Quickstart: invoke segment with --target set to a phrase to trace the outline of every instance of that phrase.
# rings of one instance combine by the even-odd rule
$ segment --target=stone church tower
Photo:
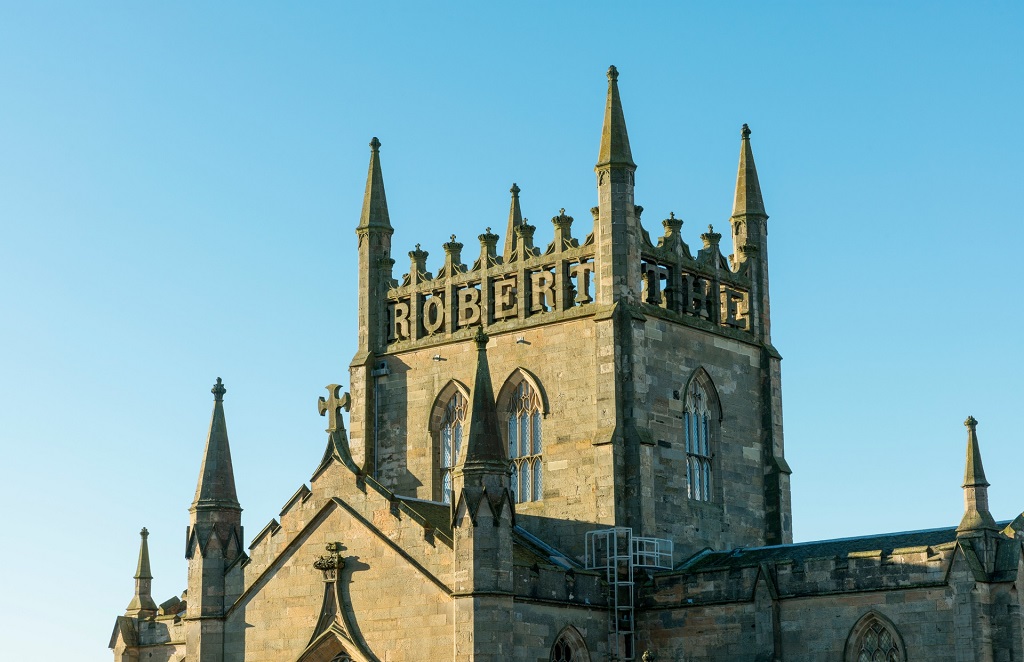
[[[326,448],[314,472],[246,547],[229,450],[221,380],[213,387],[214,409],[187,533],[188,591],[157,606],[153,598],[145,529],[132,601],[115,625],[110,645],[120,662],[373,662],[389,660],[824,660],[1014,660],[1024,655],[1017,583],[1024,575],[1021,540],[1024,518],[997,524],[990,513],[975,420],[969,419],[964,513],[960,527],[794,544],[782,425],[780,356],[771,341],[767,222],[747,125],[741,129],[739,164],[729,228],[733,254],[722,255],[721,234],[709,226],[694,251],[683,238],[683,222],[669,212],[656,239],[645,228],[634,196],[635,172],[616,69],[611,66],[595,173],[597,194],[592,230],[581,230],[563,208],[551,220],[551,242],[542,242],[522,212],[521,188],[513,183],[505,240],[487,228],[479,236],[479,254],[463,259],[464,244],[451,236],[433,273],[420,243],[409,254],[408,273],[396,274],[379,139],[373,138],[358,237],[358,340],[350,371],[350,393],[333,383],[318,405],[328,421]]]

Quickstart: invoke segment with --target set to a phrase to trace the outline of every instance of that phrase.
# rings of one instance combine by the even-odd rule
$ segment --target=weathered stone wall
[[[428,530],[384,494],[365,484],[359,486],[354,475],[337,463],[316,478],[307,497],[291,501],[277,529],[258,538],[251,552],[251,561],[233,572],[243,574],[246,591],[229,611],[226,635],[226,661],[271,662],[296,659],[308,644],[323,604],[324,584],[321,573],[312,566],[328,542],[340,542],[346,566],[339,580],[343,602],[350,608],[361,637],[381,660],[447,659],[451,656],[453,629],[450,592],[452,549],[441,533]]]
[[[674,540],[679,561],[707,546],[718,549],[764,544],[765,512],[763,481],[765,456],[762,439],[760,348],[704,330],[649,316],[641,332],[634,332],[636,400],[634,411],[638,427],[649,432],[647,453],[652,474],[646,481],[649,488],[643,497],[653,503],[654,529],[641,533]],[[712,499],[709,503],[690,499],[687,494],[686,451],[682,427],[686,385],[700,367],[707,371],[715,387],[722,411],[712,466]]]
[[[664,573],[640,588],[641,608],[638,612],[641,646],[649,646],[662,659],[685,659],[689,661],[783,659],[789,662],[856,659],[844,656],[848,644],[854,644],[854,628],[873,613],[889,624],[908,660],[964,661],[1018,659],[1021,648],[1020,598],[1009,575],[999,582],[980,581],[953,542],[942,546],[898,549],[890,553],[860,552],[844,557],[811,558],[745,567],[729,567],[693,573]]]
[[[582,556],[585,530],[612,523],[611,498],[612,466],[609,448],[593,445],[595,396],[594,381],[599,350],[593,319],[586,317],[492,335],[488,347],[488,360],[495,392],[499,394],[507,379],[520,367],[537,378],[549,411],[542,421],[543,455],[543,500],[517,504],[517,522],[544,540],[573,555]],[[428,500],[441,498],[438,482],[439,446],[428,426],[438,393],[453,379],[471,389],[476,366],[475,347],[470,340],[393,354],[385,358],[392,373],[381,380],[379,411],[380,429],[379,447],[381,463],[377,474],[382,483],[398,493]],[[499,417],[506,403],[499,402]],[[602,498],[609,508],[601,508]]]
[[[608,659],[608,624],[609,612],[604,608],[580,606],[572,607],[516,599],[514,607],[515,620],[513,624],[514,645],[513,654],[510,659],[526,662],[549,662],[553,643],[565,627],[575,627],[583,640],[592,662]]]

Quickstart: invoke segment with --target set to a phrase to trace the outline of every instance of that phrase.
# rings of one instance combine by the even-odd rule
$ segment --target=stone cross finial
[[[215,397],[215,401],[219,402],[223,401],[223,397],[226,392],[226,389],[223,384],[222,379],[218,377],[215,384],[211,390]]]
[[[329,426],[326,431],[332,432],[344,429],[343,421],[341,413],[342,410],[349,411],[351,404],[350,394],[341,392],[342,387],[336,384],[331,384],[325,387],[329,391],[330,397],[326,399],[321,396],[318,402],[318,409],[321,416],[328,415],[329,421]]]
[[[612,64],[607,71],[607,76],[610,81],[616,81],[618,77],[618,73],[617,68]]]
[[[746,123],[743,123],[741,131],[741,137],[744,139],[748,139],[751,133],[751,131]]]
[[[369,145],[374,152],[378,151],[381,146],[381,142],[379,141],[377,137],[373,137],[370,142]]]

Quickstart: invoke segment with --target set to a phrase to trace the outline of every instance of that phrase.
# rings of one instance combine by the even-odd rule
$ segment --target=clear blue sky
[[[549,242],[551,218],[564,206],[584,235],[596,197],[594,175],[608,64],[617,65],[646,224],[655,236],[671,210],[685,220],[684,237],[692,246],[709,222],[724,228],[730,211],[741,123],[749,122],[769,219],[774,339],[782,354],[787,457],[792,466],[795,536],[803,540],[957,524],[960,514],[966,415],[977,416],[995,517],[1006,520],[1024,509],[1020,491],[1022,375],[1021,216],[1024,3],[635,3],[530,3],[473,5],[353,3],[0,3],[0,480],[5,513],[0,558],[5,580],[0,632],[6,659],[43,659],[37,643],[59,637],[61,658],[102,662],[113,620],[130,601],[140,527],[149,526],[157,602],[185,588],[184,535],[217,375],[227,383],[226,410],[247,535],[257,533],[314,470],[326,441],[315,401],[331,381],[345,384],[355,338],[355,236],[371,136],[379,135],[399,274],[415,242],[431,252],[431,270],[452,232],[472,248],[484,227],[504,228],[511,182],[521,186],[523,211]]]

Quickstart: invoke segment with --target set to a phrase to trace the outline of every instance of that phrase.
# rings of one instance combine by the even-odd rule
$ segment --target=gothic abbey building
[[[735,200],[728,228],[733,255],[722,255],[720,234],[709,227],[695,251],[681,237],[682,221],[669,215],[655,239],[644,228],[634,196],[635,172],[614,67],[610,68],[591,229],[562,212],[552,219],[551,243],[535,243],[535,228],[523,220],[515,185],[505,237],[485,231],[470,254],[453,236],[433,274],[420,247],[410,253],[409,273],[396,272],[378,141],[374,137],[358,234],[358,351],[350,366],[350,392],[332,384],[319,406],[328,421],[328,445],[309,481],[285,501],[278,517],[246,540],[234,484],[221,380],[213,387],[213,413],[187,532],[188,591],[157,606],[151,595],[147,531],[143,531],[134,595],[109,640],[117,662],[381,662],[455,660],[582,662],[602,660],[995,661],[1024,660],[1019,583],[1024,577],[1024,516],[997,524],[990,513],[974,418],[968,418],[964,513],[958,527],[797,544],[792,541],[789,467],[784,455],[779,354],[771,342],[767,223],[747,126],[742,129]]]

